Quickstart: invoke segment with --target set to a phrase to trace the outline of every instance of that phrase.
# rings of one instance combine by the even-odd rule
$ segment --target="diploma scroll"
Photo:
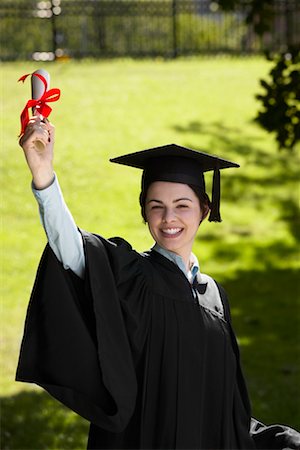
[[[49,89],[50,83],[50,76],[47,71],[43,69],[39,69],[34,72],[31,76],[31,96],[33,100],[37,100],[41,99],[43,95],[45,90],[45,86],[43,81],[37,76],[34,74],[40,74],[45,80]],[[37,150],[40,152],[45,150],[45,142],[41,139],[37,138],[34,143]],[[43,115],[39,112],[36,106],[32,107],[32,112],[34,116],[38,116],[42,120],[44,119]],[[37,130],[41,128],[40,126],[37,126]]]
[[[60,97],[60,90],[56,88],[48,90],[50,81],[50,75],[45,69],[39,69],[31,74],[27,74],[21,77],[18,81],[24,82],[29,75],[31,75],[31,99],[26,104],[21,114],[21,131],[19,137],[21,137],[20,142],[22,142],[22,139],[26,139],[35,131],[39,131],[44,134],[44,128],[38,123],[31,128],[28,133],[26,130],[29,120],[29,110],[31,109],[33,115],[38,116],[41,121],[48,117],[52,110],[48,103],[57,101]],[[44,151],[46,143],[42,137],[39,140],[38,136],[34,143],[37,151]]]

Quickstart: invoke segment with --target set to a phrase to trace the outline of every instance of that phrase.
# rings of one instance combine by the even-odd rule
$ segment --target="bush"
[[[289,49],[291,51],[273,56],[268,56],[268,60],[273,60],[275,64],[270,72],[271,81],[260,80],[260,84],[264,89],[266,93],[257,95],[256,98],[261,101],[263,108],[258,114],[255,120],[264,128],[268,131],[276,133],[276,139],[280,148],[292,149],[300,138],[300,51],[297,49]]]

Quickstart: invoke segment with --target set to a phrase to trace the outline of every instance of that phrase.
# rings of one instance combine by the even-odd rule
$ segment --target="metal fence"
[[[268,32],[259,38],[254,32],[252,24],[245,24],[250,5],[247,1],[233,11],[225,12],[220,9],[216,1],[202,0],[44,0],[2,1],[0,5],[1,46],[0,51],[0,60],[35,59],[50,60],[55,58],[112,57],[130,56],[135,57],[153,56],[170,57],[213,53],[246,54],[259,53],[266,50],[283,50],[289,45],[300,45],[300,0],[274,0],[272,4],[267,1],[269,26]]]

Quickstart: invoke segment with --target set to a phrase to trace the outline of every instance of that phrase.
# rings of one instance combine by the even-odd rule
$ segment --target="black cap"
[[[142,184],[142,192],[146,192],[150,184],[155,181],[167,181],[193,185],[199,187],[205,194],[205,182],[203,173],[209,171],[214,171],[212,194],[211,211],[209,221],[221,221],[220,212],[220,169],[240,166],[236,163],[202,152],[194,150],[174,144],[167,145],[153,148],[133,153],[110,159],[111,162],[138,168],[143,169]]]

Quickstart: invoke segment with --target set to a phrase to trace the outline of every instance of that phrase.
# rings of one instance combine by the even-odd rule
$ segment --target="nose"
[[[169,223],[175,220],[175,214],[172,208],[165,208],[164,211],[162,218],[162,221],[165,223]]]

